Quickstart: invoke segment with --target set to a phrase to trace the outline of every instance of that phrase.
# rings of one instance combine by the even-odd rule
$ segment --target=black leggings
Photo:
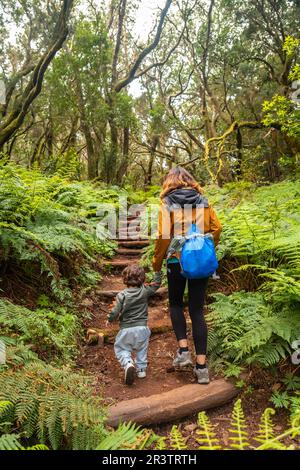
[[[205,295],[208,279],[198,279],[188,280],[188,302],[189,312],[192,323],[192,330],[196,353],[198,355],[206,355],[207,349],[207,327],[204,315],[204,307]],[[170,263],[167,267],[168,288],[169,296],[169,302],[172,325],[177,339],[177,341],[187,338],[187,327],[185,317],[183,311],[183,298],[187,279],[181,274],[181,267],[179,263]]]

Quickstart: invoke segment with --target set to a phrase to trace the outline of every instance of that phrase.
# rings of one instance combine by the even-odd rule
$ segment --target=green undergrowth
[[[107,429],[105,422],[106,409],[101,398],[93,396],[91,379],[80,373],[73,373],[79,343],[83,334],[82,327],[85,313],[78,309],[78,303],[101,278],[101,263],[104,258],[113,256],[116,246],[110,239],[98,239],[96,229],[102,217],[97,212],[101,204],[110,204],[110,208],[120,209],[120,195],[126,196],[129,204],[158,204],[159,188],[154,186],[147,193],[129,188],[106,187],[99,183],[71,181],[58,175],[47,177],[36,171],[28,171],[13,165],[0,167],[0,266],[0,325],[0,355],[6,349],[6,364],[0,366],[0,400],[12,403],[4,408],[11,413],[0,430],[0,448],[68,448],[72,449],[115,448],[120,440],[130,448],[145,448],[156,445],[174,448],[187,445],[178,428],[174,428],[169,438],[157,440],[149,431],[123,426],[115,434]],[[223,233],[219,250],[221,282],[226,285],[228,275],[234,288],[227,296],[220,292],[213,294],[209,307],[209,350],[210,364],[227,376],[238,378],[243,370],[254,365],[271,369],[279,363],[288,361],[293,351],[293,341],[300,338],[300,241],[299,237],[300,213],[300,182],[284,182],[267,186],[258,187],[248,183],[230,184],[222,188],[208,187],[205,191],[223,223]],[[299,406],[297,377],[292,370],[292,376],[272,398],[273,406],[287,408],[294,414]],[[201,415],[198,422],[200,438],[206,439],[203,445],[212,445],[208,442],[210,425],[207,417]],[[256,281],[247,292],[241,280],[250,271]],[[154,246],[152,242],[144,255],[143,264],[150,267]],[[230,274],[221,268],[229,260],[233,267]],[[212,285],[211,290],[219,290],[217,282]],[[23,296],[24,291],[30,293],[29,297]],[[104,233],[105,229],[98,227],[98,231]]]

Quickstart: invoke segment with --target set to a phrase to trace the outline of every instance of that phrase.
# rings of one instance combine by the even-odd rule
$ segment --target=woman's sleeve
[[[170,243],[171,226],[172,222],[171,220],[170,213],[167,208],[167,206],[163,203],[161,203],[158,218],[158,228],[157,237],[155,243],[154,255],[152,261],[152,266],[154,271],[157,272],[161,270],[164,259]]]
[[[222,230],[222,226],[218,218],[216,213],[212,207],[210,205],[210,232],[213,236],[215,244],[216,247],[218,245],[220,241],[220,237]]]

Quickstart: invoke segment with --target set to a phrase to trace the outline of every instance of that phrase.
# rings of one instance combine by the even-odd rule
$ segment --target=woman
[[[161,196],[161,203],[159,216],[158,231],[152,263],[154,272],[160,272],[164,258],[167,258],[167,276],[168,282],[169,304],[172,324],[179,346],[176,356],[173,363],[175,368],[182,368],[193,364],[188,346],[186,321],[183,311],[183,297],[187,281],[188,283],[188,304],[192,327],[193,338],[196,354],[196,363],[194,371],[199,384],[209,384],[209,374],[206,362],[207,344],[207,327],[204,315],[204,302],[208,279],[194,279],[188,280],[181,274],[180,255],[178,248],[178,238],[186,233],[189,225],[194,221],[203,233],[211,233],[217,246],[222,228],[215,212],[203,195],[201,187],[191,175],[183,167],[176,167],[169,172],[164,181]]]

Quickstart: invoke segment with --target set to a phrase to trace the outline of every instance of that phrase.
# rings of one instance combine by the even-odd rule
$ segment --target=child
[[[148,315],[148,299],[157,291],[161,284],[161,273],[155,273],[154,283],[149,285],[144,285],[145,279],[145,270],[137,265],[129,265],[122,273],[123,282],[128,287],[116,296],[116,302],[108,318],[108,322],[112,322],[118,318],[120,322],[120,330],[116,338],[114,346],[115,353],[118,360],[125,371],[125,384],[132,385],[134,381],[136,371],[138,378],[146,378],[148,344],[151,332],[147,325]],[[132,353],[135,349],[136,353],[136,369],[133,362]]]

